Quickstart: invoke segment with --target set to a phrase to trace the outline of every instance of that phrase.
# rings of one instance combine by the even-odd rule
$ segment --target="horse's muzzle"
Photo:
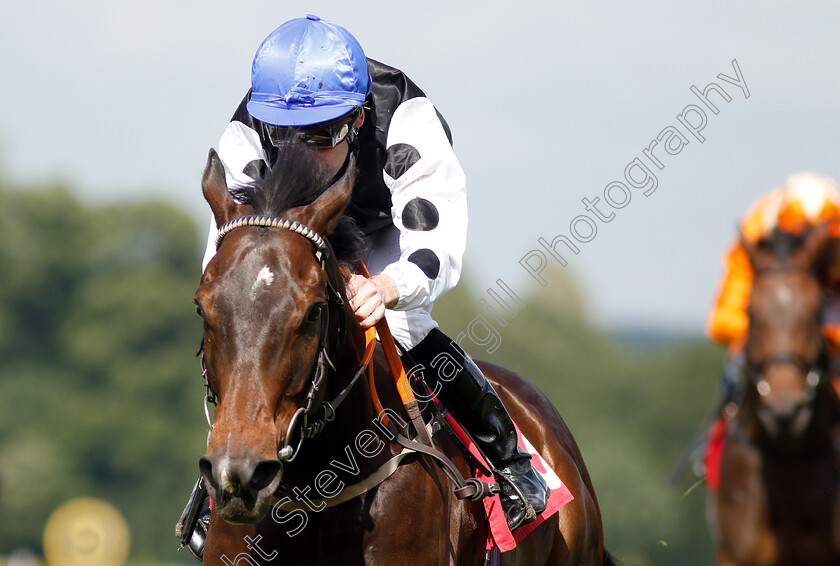
[[[773,438],[780,439],[797,439],[805,432],[811,421],[813,413],[812,407],[808,404],[795,402],[777,403],[769,404],[759,409],[758,415],[766,432]]]
[[[268,511],[271,499],[281,480],[283,464],[278,460],[253,457],[230,458],[222,453],[200,458],[199,465],[210,495],[219,514],[226,522],[238,524],[252,524],[260,521]]]

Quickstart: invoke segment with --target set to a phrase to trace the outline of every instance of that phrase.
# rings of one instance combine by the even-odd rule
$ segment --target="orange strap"
[[[383,424],[388,425],[388,418],[383,412],[384,410],[379,399],[375,385],[374,372],[373,364],[371,362],[372,356],[376,341],[376,330],[374,326],[365,330],[366,349],[362,363],[367,363],[368,381],[372,402],[378,415],[382,415]]]
[[[361,361],[361,365],[367,365],[370,369],[374,348],[375,350],[375,336],[376,336],[374,328],[370,328],[365,330],[365,351],[363,357]]]
[[[392,336],[384,316],[375,326],[380,338],[381,343],[385,352],[391,372],[395,379],[398,391],[403,403],[408,403],[416,400],[398,353]]]
[[[391,372],[394,377],[401,400],[405,404],[416,400],[408,381],[404,368],[398,354],[394,340],[384,316],[375,326],[366,330],[366,345],[365,360],[368,360],[368,349],[372,353],[372,345],[373,341],[371,337],[378,333]],[[376,390],[374,378],[373,366],[371,363],[368,367],[368,381],[374,407],[381,416],[383,424],[387,425],[389,420],[383,409]],[[371,277],[364,263],[360,261],[359,266],[362,273],[367,278]]]

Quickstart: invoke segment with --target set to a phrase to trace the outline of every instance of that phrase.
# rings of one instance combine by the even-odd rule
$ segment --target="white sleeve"
[[[231,188],[249,183],[254,180],[245,172],[254,161],[259,160],[267,162],[266,155],[257,132],[240,121],[231,121],[223,133],[219,142],[218,155],[224,167],[227,187]],[[202,273],[216,252],[215,243],[217,227],[212,213],[207,244],[202,264]]]
[[[202,273],[206,270],[207,266],[214,256],[216,252],[215,240],[217,232],[217,228],[214,215],[211,212],[209,230],[205,251],[201,265]]]
[[[454,286],[460,278],[467,231],[466,179],[435,109],[426,97],[417,97],[405,101],[394,111],[390,124],[386,142],[388,155],[383,173],[385,182],[391,193],[393,222],[400,232],[400,259],[383,270],[396,284],[400,297],[394,308],[406,310],[429,304]]]

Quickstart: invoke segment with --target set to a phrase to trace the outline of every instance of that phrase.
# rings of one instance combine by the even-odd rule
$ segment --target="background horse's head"
[[[822,309],[824,298],[823,285],[827,245],[829,241],[827,226],[822,225],[799,236],[777,230],[756,244],[741,240],[754,270],[753,287],[748,309],[749,329],[745,350],[746,355],[747,389],[743,411],[754,409],[757,423],[764,436],[772,442],[797,441],[813,422],[814,400],[819,388],[828,386],[828,358],[821,328]]]
[[[285,446],[287,432],[311,386],[321,352],[333,328],[346,313],[346,306],[336,299],[343,294],[343,281],[333,255],[323,266],[316,255],[318,234],[326,236],[335,230],[350,199],[353,180],[353,159],[348,159],[346,171],[334,184],[323,172],[315,155],[302,147],[290,146],[263,180],[234,190],[235,201],[226,185],[223,167],[216,153],[211,150],[202,180],[204,194],[219,226],[244,216],[253,214],[294,219],[315,232],[314,236],[276,227],[244,226],[229,231],[224,237],[213,260],[208,265],[195,296],[197,311],[204,321],[203,356],[210,387],[218,397],[214,426],[200,468],[219,515],[229,522],[253,523],[265,516],[284,471],[277,450]],[[354,239],[345,237],[342,244]]]

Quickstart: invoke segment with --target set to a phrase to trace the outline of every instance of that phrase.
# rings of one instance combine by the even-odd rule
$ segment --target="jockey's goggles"
[[[277,126],[266,124],[268,137],[274,146],[279,146],[296,141],[320,148],[329,148],[334,147],[346,139],[353,129],[353,124],[362,110],[357,108],[333,121],[306,127],[297,127]]]

